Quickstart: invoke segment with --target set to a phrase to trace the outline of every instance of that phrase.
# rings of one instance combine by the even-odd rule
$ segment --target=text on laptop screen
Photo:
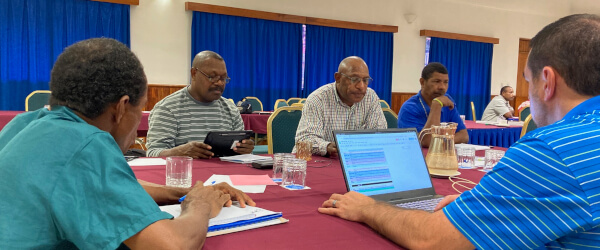
[[[415,131],[406,132],[360,133],[337,134],[338,149],[348,183],[349,189],[369,196],[381,194],[427,188],[431,188],[431,183],[427,169]]]

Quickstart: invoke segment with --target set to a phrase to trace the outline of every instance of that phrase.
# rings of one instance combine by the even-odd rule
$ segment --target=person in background
[[[456,133],[454,139],[456,143],[468,143],[469,137],[466,128],[457,110],[454,109],[455,105],[454,100],[447,93],[449,77],[446,67],[440,63],[432,62],[425,66],[422,71],[420,80],[421,89],[418,93],[407,100],[402,106],[399,112],[398,125],[399,128],[416,128],[418,132],[424,129],[430,128],[432,126],[439,126],[441,122],[450,122],[457,123]],[[420,143],[424,147],[429,147],[431,135],[425,135]]]
[[[320,87],[309,95],[303,107],[301,119],[296,132],[295,141],[308,141],[312,143],[314,154],[333,156],[337,155],[337,148],[334,142],[332,130],[382,129],[387,129],[387,124],[378,97],[374,90],[367,86],[374,80],[370,77],[368,67],[361,57],[352,56],[343,59],[339,65],[338,70],[334,75],[335,82]],[[293,152],[297,151],[294,147]]]
[[[600,178],[600,158],[597,153],[600,142],[600,59],[600,15],[577,14],[565,17],[545,27],[531,40],[529,57],[525,67],[524,76],[529,84],[529,95],[531,103],[531,115],[540,128],[527,134],[509,149],[493,170],[484,176],[476,187],[460,195],[447,196],[438,205],[434,213],[415,210],[405,210],[382,203],[358,193],[334,194],[318,208],[319,212],[365,223],[396,243],[408,249],[426,248],[431,249],[533,249],[545,248],[576,249],[592,249],[600,246],[600,222],[597,218],[600,205],[599,187],[597,182]]]
[[[149,129],[147,135],[147,156],[152,157],[181,156],[189,156],[195,158],[210,158],[215,155],[210,151],[212,146],[202,143],[209,131],[237,131],[244,130],[243,120],[235,104],[221,96],[229,80],[224,60],[220,55],[212,51],[202,51],[196,55],[192,63],[190,85],[166,97],[157,103],[152,110],[149,117]],[[236,153],[245,154],[251,154],[254,148],[254,141],[247,139],[237,143],[233,149]]]
[[[514,117],[514,108],[510,105],[510,101],[514,100],[515,97],[513,88],[509,86],[505,86],[501,88],[500,95],[494,97],[487,106],[483,113],[481,121],[496,121],[498,118],[506,120],[506,119]]]
[[[182,204],[182,215],[174,220],[169,213],[161,212],[155,201],[142,187],[124,158],[123,154],[134,141],[147,99],[147,80],[142,66],[137,57],[123,44],[113,39],[95,38],[76,43],[66,48],[58,57],[51,72],[50,86],[52,110],[43,109],[18,117],[0,132],[0,139],[7,143],[0,148],[0,236],[0,249],[22,248],[31,249],[79,248],[84,249],[113,249],[126,246],[132,249],[167,248],[201,248],[205,241],[209,219],[217,215],[223,206],[229,206],[232,199],[252,205],[253,201],[240,191],[230,188],[204,187],[200,181],[187,193],[187,197]]]

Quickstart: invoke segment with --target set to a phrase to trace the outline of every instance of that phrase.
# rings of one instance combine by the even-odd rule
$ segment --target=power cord
[[[464,178],[456,177],[449,176],[448,178],[452,183],[452,187],[456,192],[461,194],[463,192],[457,189],[455,185],[457,185],[462,187],[467,190],[464,191],[472,190],[471,189],[478,184],[474,182]],[[470,187],[463,185],[464,184],[469,185],[473,185],[473,187]],[[456,181],[454,180],[452,179],[456,179]]]

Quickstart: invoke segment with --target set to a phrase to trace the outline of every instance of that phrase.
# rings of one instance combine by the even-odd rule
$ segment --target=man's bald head
[[[192,65],[193,68],[197,68],[205,61],[209,59],[215,59],[220,61],[224,61],[224,59],[217,53],[212,51],[206,50],[205,51],[199,52],[194,58]]]
[[[359,68],[362,67],[368,72],[368,67],[363,59],[357,56],[351,56],[342,60],[339,65],[338,70],[339,73],[347,73],[355,71]]]

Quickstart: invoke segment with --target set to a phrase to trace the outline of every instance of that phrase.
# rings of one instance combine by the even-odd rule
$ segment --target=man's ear
[[[553,68],[549,66],[545,66],[542,70],[541,75],[541,80],[543,81],[544,101],[548,101],[553,98],[554,94],[555,96],[556,91],[558,76],[556,72]]]
[[[336,83],[340,82],[339,79],[340,81],[341,75],[341,74],[337,72],[335,73],[334,74],[334,78]]]
[[[425,81],[425,79],[424,78],[420,78],[419,80],[421,87],[422,88],[423,88]]]
[[[115,110],[114,119],[117,124],[121,122],[121,120],[124,116],[127,110],[127,107],[129,103],[130,99],[131,98],[127,95],[123,95],[116,104],[115,106]]]

